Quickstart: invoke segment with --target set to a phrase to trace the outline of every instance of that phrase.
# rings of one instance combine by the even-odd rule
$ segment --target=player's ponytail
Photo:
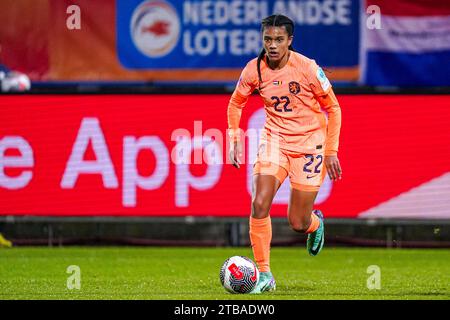
[[[286,30],[289,37],[293,36],[294,32],[294,22],[289,18],[283,15],[271,15],[271,16],[264,18],[261,23],[261,34],[267,26],[273,26],[280,27],[284,26]],[[264,47],[258,57],[257,64],[257,70],[260,84],[262,81],[260,66],[261,62],[265,57],[265,50]],[[291,44],[288,49],[292,51],[295,51]]]
[[[257,60],[257,69],[259,81],[261,84],[262,80],[262,79],[260,67],[261,61],[265,56],[265,49],[263,48],[260,53]]]

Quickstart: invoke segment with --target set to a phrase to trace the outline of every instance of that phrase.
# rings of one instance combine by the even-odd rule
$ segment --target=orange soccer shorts
[[[253,174],[265,174],[275,176],[282,184],[286,177],[289,176],[291,187],[298,190],[305,191],[318,191],[325,177],[326,173],[324,162],[324,153],[310,154],[305,154],[292,152],[270,143],[262,142],[259,147],[257,158],[253,167]]]

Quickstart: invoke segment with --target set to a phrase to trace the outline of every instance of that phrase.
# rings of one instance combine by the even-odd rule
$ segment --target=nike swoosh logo
[[[313,178],[317,176],[318,174],[314,175],[311,176],[307,175],[307,179]]]

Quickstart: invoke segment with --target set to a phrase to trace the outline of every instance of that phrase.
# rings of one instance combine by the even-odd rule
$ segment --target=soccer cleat
[[[324,220],[322,212],[319,210],[313,210],[313,214],[314,214],[319,218],[320,222],[318,229],[314,232],[308,234],[307,243],[307,249],[309,253],[311,256],[315,256],[321,251],[324,244]]]
[[[254,294],[260,294],[264,292],[276,291],[276,283],[274,278],[271,272],[262,272],[261,271],[259,280],[257,285],[254,290],[249,293]]]
[[[9,248],[13,246],[12,245],[11,241],[8,240],[4,238],[2,234],[0,232],[0,247],[5,247]]]

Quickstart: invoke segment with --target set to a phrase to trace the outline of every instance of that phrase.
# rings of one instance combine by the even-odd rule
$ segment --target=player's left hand
[[[331,180],[336,181],[339,179],[342,179],[342,171],[338,157],[333,155],[327,155],[329,156],[325,156],[325,163],[326,169]]]

